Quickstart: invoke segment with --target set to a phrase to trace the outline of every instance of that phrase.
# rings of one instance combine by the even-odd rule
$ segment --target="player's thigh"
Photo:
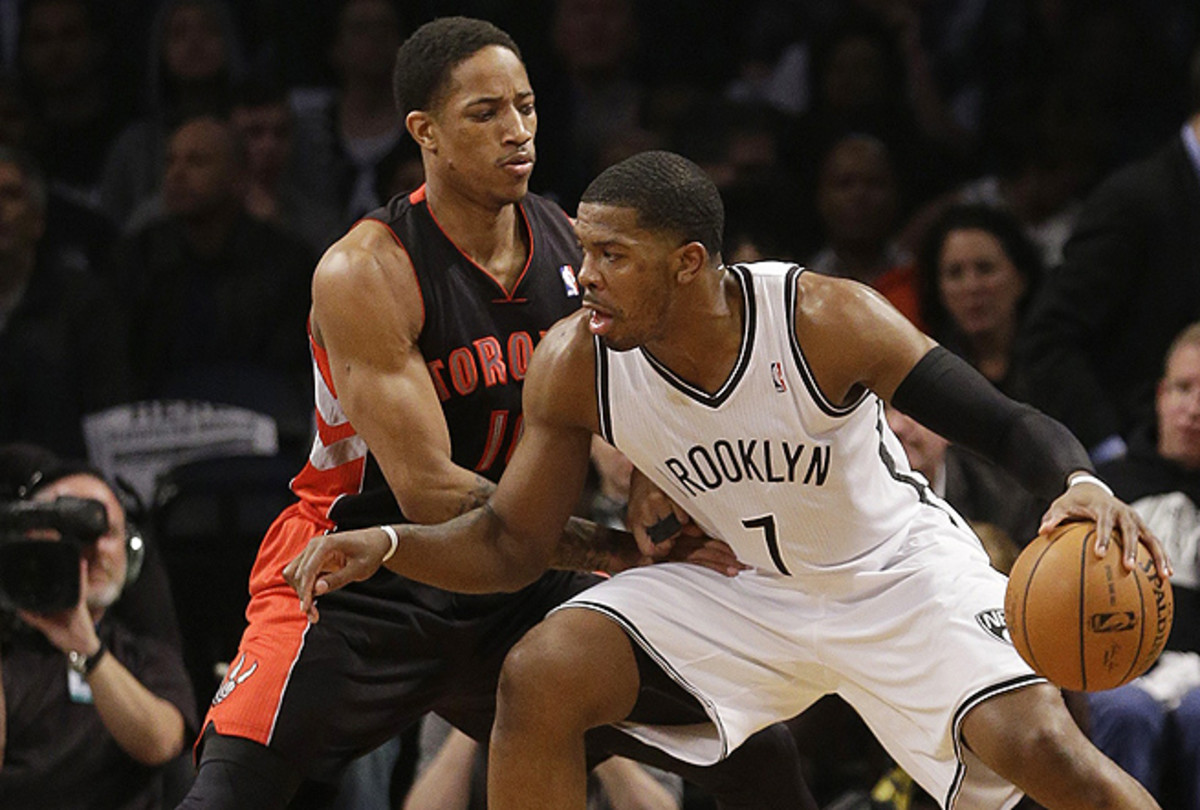
[[[518,712],[549,712],[579,728],[587,728],[624,719],[633,709],[638,698],[639,674],[632,643],[622,628],[604,615],[588,610],[566,610],[554,613],[525,635],[508,653],[501,674],[498,692],[500,717],[511,719]]]

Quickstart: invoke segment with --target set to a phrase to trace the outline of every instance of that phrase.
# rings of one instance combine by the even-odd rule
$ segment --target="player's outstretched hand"
[[[283,568],[284,579],[298,593],[301,608],[314,624],[320,619],[315,602],[316,598],[353,582],[367,579],[378,570],[391,545],[388,536],[377,527],[320,535],[311,539],[305,549]]]
[[[1147,547],[1160,575],[1168,578],[1173,572],[1165,551],[1161,543],[1133,508],[1108,493],[1103,486],[1088,482],[1081,482],[1071,486],[1052,503],[1043,517],[1038,532],[1043,533],[1063,522],[1075,518],[1092,519],[1096,524],[1095,554],[1100,558],[1106,554],[1114,529],[1118,532],[1123,553],[1122,557],[1124,568],[1132,570],[1136,562],[1138,542]]]

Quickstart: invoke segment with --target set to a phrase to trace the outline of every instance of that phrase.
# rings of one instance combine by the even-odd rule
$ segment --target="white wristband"
[[[391,525],[384,524],[378,527],[389,537],[391,543],[390,547],[381,560],[381,564],[386,562],[393,556],[397,549],[399,540],[397,533]]]
[[[1097,476],[1087,473],[1082,473],[1072,476],[1069,481],[1068,488],[1083,483],[1093,484],[1103,490],[1108,496],[1113,496],[1114,494],[1111,488]]]

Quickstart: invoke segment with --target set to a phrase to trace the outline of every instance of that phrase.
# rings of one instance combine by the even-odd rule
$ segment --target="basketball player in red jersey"
[[[521,388],[533,347],[555,321],[579,308],[580,291],[574,276],[581,259],[567,216],[551,202],[528,193],[537,120],[532,90],[516,46],[506,33],[483,21],[444,17],[418,29],[396,54],[395,90],[398,109],[422,152],[427,185],[368,215],[326,253],[314,273],[310,337],[315,369],[317,433],[308,463],[291,484],[299,499],[269,528],[251,575],[247,630],[204,723],[197,778],[181,808],[282,807],[306,777],[330,782],[341,766],[432,710],[480,741],[491,729],[498,671],[508,649],[552,608],[599,580],[595,575],[556,569],[508,595],[458,595],[384,572],[323,602],[324,621],[310,625],[280,572],[313,535],[388,522],[440,522],[485,502],[521,433]],[[715,769],[692,768],[609,728],[596,735],[589,750],[593,762],[615,752],[678,772],[704,786],[729,808],[814,807],[801,778],[794,744],[780,726],[758,737],[753,753]],[[555,561],[561,568],[618,570],[638,563],[640,555],[631,536],[572,520]],[[647,659],[643,661],[647,715],[686,723],[704,717],[701,709]],[[723,568],[734,562],[726,547],[702,544],[693,559]],[[664,705],[649,694],[674,697]]]
[[[868,287],[774,260],[725,267],[720,260],[724,210],[716,188],[700,167],[671,152],[647,152],[608,168],[585,190],[575,225],[585,256],[580,275],[587,310],[558,323],[535,354],[525,389],[526,434],[488,504],[442,525],[372,528],[315,538],[286,570],[307,609],[345,583],[373,574],[382,562],[394,572],[474,593],[519,587],[544,569],[571,500],[584,484],[591,436],[605,436],[712,536],[724,539],[750,568],[731,578],[694,565],[668,564],[629,569],[571,599],[515,645],[504,666],[490,754],[488,806],[494,810],[582,810],[585,802],[584,734],[597,724],[622,722],[625,730],[690,762],[719,762],[756,730],[799,713],[826,694],[838,693],[855,708],[892,756],[948,810],[1009,810],[1025,793],[1050,810],[1148,810],[1157,806],[1147,791],[1089,743],[1067,712],[1058,689],[1033,673],[1006,637],[1002,613],[1006,583],[969,527],[911,468],[883,413],[884,402],[998,463],[1037,496],[1052,502],[1042,528],[1079,516],[1097,521],[1097,550],[1107,548],[1115,529],[1129,568],[1140,543],[1150,550],[1160,577],[1171,573],[1162,546],[1139,517],[1096,477],[1083,447],[1059,422],[1003,396],[974,369],[927,337]],[[679,728],[638,720],[639,654],[649,654],[705,706],[709,722]]]

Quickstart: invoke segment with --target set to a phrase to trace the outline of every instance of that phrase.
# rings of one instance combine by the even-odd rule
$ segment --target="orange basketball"
[[[1063,688],[1082,691],[1100,691],[1120,686],[1146,671],[1160,655],[1172,624],[1174,604],[1170,582],[1160,577],[1146,547],[1140,544],[1134,571],[1125,571],[1121,559],[1121,548],[1115,535],[1104,558],[1097,558],[1094,551],[1096,525],[1091,521],[1077,521],[1061,525],[1033,540],[1020,554],[1011,571],[1005,599],[1005,618],[1016,650],[1036,672]]]

